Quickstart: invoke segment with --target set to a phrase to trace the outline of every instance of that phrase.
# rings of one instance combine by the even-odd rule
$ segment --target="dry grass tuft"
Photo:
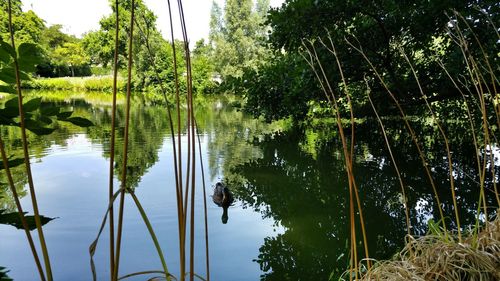
[[[471,235],[461,243],[449,236],[447,241],[440,236],[434,235],[428,235],[418,238],[410,236],[404,249],[391,260],[379,262],[363,276],[362,280],[500,280],[500,218],[498,215],[495,220],[489,223],[485,229],[477,235]]]

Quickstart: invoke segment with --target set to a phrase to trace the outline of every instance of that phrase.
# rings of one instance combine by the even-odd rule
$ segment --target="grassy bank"
[[[416,238],[408,236],[408,242],[402,251],[394,256],[393,260],[379,262],[367,272],[361,280],[500,280],[500,219],[498,215],[495,220],[486,224],[481,232],[472,232],[464,237],[463,242],[459,242],[457,236],[447,235],[439,230],[422,237]]]
[[[91,76],[89,77],[71,77],[49,78],[39,78],[30,80],[23,83],[23,88],[29,89],[46,90],[68,90],[91,91],[111,91],[113,84],[113,80],[112,76]],[[126,83],[125,79],[119,77],[117,84],[119,90],[124,91],[126,87]]]

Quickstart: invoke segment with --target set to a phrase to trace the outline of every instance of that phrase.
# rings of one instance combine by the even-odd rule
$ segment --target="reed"
[[[115,241],[114,212],[112,199],[114,191],[114,160],[115,152],[116,132],[115,134],[116,126],[116,106],[117,102],[118,80],[118,58],[119,36],[119,9],[118,11],[119,4],[118,0],[115,0],[115,7],[116,8],[115,15],[115,45],[113,61],[113,65],[112,104],[111,130],[110,141],[110,151],[109,174],[108,192],[110,208],[109,211],[109,232],[110,270],[110,280],[113,280],[115,267]]]
[[[135,0],[131,0],[131,13],[129,37],[128,54],[127,79],[126,104],[125,130],[124,134],[123,155],[121,182],[121,189],[119,203],[118,218],[117,233],[115,251],[115,258],[113,276],[113,281],[118,281],[118,276],[120,260],[121,243],[123,223],[123,218],[125,195],[127,188],[126,184],[127,172],[127,163],[128,141],[130,121],[130,106],[131,88],[132,70],[133,36],[134,27],[135,5]],[[118,12],[118,5],[116,9]]]
[[[329,102],[336,117],[336,121],[342,145],[346,171],[348,180],[349,190],[349,203],[350,225],[351,256],[350,267],[350,271],[354,272],[356,280],[358,278],[358,272],[357,243],[356,234],[354,200],[353,195],[355,192],[358,199],[356,186],[352,166],[352,155],[351,155],[354,137],[351,138],[351,147],[348,147],[342,123],[342,119],[339,108],[336,95],[321,64],[321,61],[317,53],[313,42],[309,40],[308,44],[304,43],[303,45],[307,48],[307,53],[309,57],[303,57],[311,67],[316,76],[325,95]],[[366,258],[368,259],[369,255],[366,241],[366,237],[360,202],[357,200],[361,223],[364,241]],[[349,98],[348,101],[349,109],[352,114],[352,105]],[[354,120],[351,114],[351,129],[354,125]],[[354,130],[350,133],[354,136]],[[370,263],[368,261],[368,267],[370,267]],[[351,274],[349,278],[353,278]],[[349,95],[346,90],[346,95]]]
[[[22,225],[28,241],[32,254],[34,258],[37,269],[40,276],[40,280],[45,281],[46,279],[33,239],[31,235],[29,227],[26,219],[24,213],[12,176],[11,170],[10,170],[7,156],[5,150],[2,138],[0,136],[0,151],[2,158],[3,166],[5,170],[7,177],[9,186],[11,190]]]
[[[35,188],[32,175],[28,147],[28,143],[26,133],[25,117],[23,107],[23,97],[21,87],[21,83],[19,65],[17,60],[17,56],[13,56],[13,60],[15,76],[15,81],[18,99],[18,105],[20,120],[21,135],[24,159],[27,178],[34,215],[35,222],[39,239],[41,249],[45,267],[45,276],[48,281],[52,281],[53,280],[49,254],[44,235],[36,195]],[[10,35],[10,39],[13,50],[16,50],[16,46],[14,36],[14,31],[12,23],[12,5],[11,0],[8,0],[8,27]],[[38,265],[36,252],[32,252]],[[40,273],[42,277],[43,280],[43,274]],[[18,211],[20,206],[18,205]]]
[[[112,180],[113,180],[115,129],[115,122],[112,120],[112,144],[110,154],[113,156],[110,161],[109,194],[109,205],[96,238],[89,248],[91,256],[91,264],[94,280],[96,275],[93,257],[96,251],[98,241],[107,221],[108,215],[110,220],[110,258],[111,280],[119,280],[134,276],[146,274],[161,274],[160,278],[185,280],[188,273],[191,281],[196,277],[204,281],[205,279],[194,272],[194,232],[195,228],[194,219],[195,213],[194,204],[196,187],[195,183],[196,153],[195,145],[196,141],[194,112],[191,77],[190,56],[187,35],[182,7],[182,1],[178,1],[178,5],[184,40],[184,49],[186,60],[187,85],[186,102],[188,111],[187,118],[187,161],[185,177],[186,182],[184,190],[182,183],[181,141],[180,99],[179,80],[176,70],[174,77],[175,81],[177,110],[177,130],[175,128],[165,85],[166,83],[160,77],[149,42],[148,34],[140,23],[141,15],[135,15],[135,1],[132,1],[132,6],[129,30],[127,93],[124,139],[124,158],[122,164],[121,185],[118,191],[114,191]],[[129,127],[131,127],[129,110],[130,106],[132,57],[132,45],[134,27],[136,27],[147,50],[149,59],[157,79],[160,83],[159,87],[164,100],[168,117],[172,139],[173,156],[178,217],[180,266],[180,274],[177,278],[170,274],[158,239],[143,207],[133,190],[126,186],[127,168],[127,148]],[[124,220],[123,215],[126,192],[131,196],[148,230],[159,256],[163,269],[132,273],[119,277],[120,253]],[[208,226],[207,219],[205,183],[203,182],[205,221],[206,267],[206,280],[210,281],[208,247]],[[190,214],[189,229],[190,229],[189,246],[190,252],[189,273],[186,269],[186,240],[188,212]],[[174,52],[174,70],[177,64],[173,34],[171,3],[167,0],[171,25],[172,45]],[[118,222],[115,238],[113,220],[114,204],[117,199],[119,201],[118,214]],[[113,88],[113,115],[116,111],[116,87],[117,65],[115,60],[114,74],[115,78]],[[200,151],[200,163],[202,171],[202,180],[204,181],[203,165]],[[118,23],[118,1],[116,1],[116,15]],[[198,146],[201,150],[201,142],[198,136]],[[116,40],[118,40],[118,31],[116,31]],[[175,137],[175,131],[177,131],[177,141]],[[111,242],[116,238],[116,243]]]
[[[366,249],[366,269],[358,260],[356,242],[356,234],[353,193],[358,201],[355,174],[352,169],[353,149],[349,151],[347,145],[348,138],[344,132],[342,118],[337,100],[341,97],[339,93],[343,92],[348,105],[351,130],[351,146],[354,141],[353,107],[350,98],[349,86],[346,81],[335,46],[328,33],[329,45],[320,38],[303,44],[305,52],[304,58],[315,74],[336,119],[343,151],[349,186],[349,202],[351,242],[350,249],[351,260],[349,269],[340,280],[354,279],[371,280],[427,280],[431,279],[450,280],[495,280],[500,278],[498,270],[500,263],[498,259],[499,219],[488,222],[488,209],[485,188],[487,173],[491,173],[491,182],[497,203],[500,204],[493,148],[498,142],[495,127],[500,127],[500,111],[497,88],[499,81],[495,73],[495,69],[483,46],[465,18],[454,12],[454,17],[449,20],[455,24],[448,31],[449,36],[462,53],[468,77],[452,77],[443,62],[437,57],[436,62],[461,95],[470,127],[480,183],[478,183],[479,195],[476,222],[476,226],[471,230],[465,231],[460,224],[458,197],[456,193],[455,176],[456,172],[452,157],[452,148],[445,128],[446,120],[441,120],[434,107],[427,99],[427,95],[411,59],[401,47],[397,48],[402,59],[406,62],[411,75],[416,83],[423,103],[439,132],[446,155],[451,198],[453,205],[453,216],[457,228],[452,231],[447,228],[443,209],[425,152],[417,134],[411,125],[404,108],[393,93],[381,74],[366,54],[361,43],[355,38],[345,39],[346,44],[362,57],[370,68],[375,78],[393,102],[418,152],[422,165],[434,194],[435,204],[439,212],[440,225],[432,224],[428,235],[416,239],[411,232],[411,219],[408,207],[407,191],[392,151],[390,142],[381,117],[371,97],[370,81],[365,77],[366,97],[378,122],[401,189],[407,229],[407,236],[405,248],[389,262],[377,262],[374,267],[370,267],[370,258]],[[335,58],[341,81],[334,89],[331,84],[317,51],[320,47]],[[365,235],[360,201],[357,203],[363,235]],[[479,112],[481,127],[476,126],[473,112]],[[484,227],[480,226],[481,208],[486,220]],[[474,42],[480,54],[472,52]],[[465,25],[467,36],[460,25]]]

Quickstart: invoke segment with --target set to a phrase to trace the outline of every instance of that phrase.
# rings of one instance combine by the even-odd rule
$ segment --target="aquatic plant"
[[[174,120],[166,94],[166,89],[153,59],[154,55],[149,45],[149,39],[147,35],[147,24],[141,22],[141,15],[135,15],[136,1],[132,0],[128,12],[130,12],[128,52],[125,128],[123,146],[123,159],[122,164],[114,163],[115,147],[115,134],[116,126],[115,121],[118,65],[117,56],[119,32],[118,25],[120,13],[120,2],[117,0],[113,9],[116,16],[115,50],[113,80],[113,97],[111,147],[110,152],[109,205],[96,238],[89,248],[91,256],[91,267],[95,281],[96,277],[95,266],[93,260],[99,238],[104,228],[109,214],[110,242],[110,264],[111,280],[117,280],[128,277],[145,274],[158,274],[168,280],[175,279],[185,280],[188,274],[191,281],[195,276],[201,279],[206,279],[194,272],[194,229],[196,183],[195,179],[196,157],[196,124],[194,112],[191,66],[187,34],[182,4],[182,0],[177,2],[184,42],[184,54],[186,69],[186,80],[185,93],[187,112],[186,129],[187,127],[187,161],[185,169],[185,185],[183,185],[183,168],[180,155],[182,155],[181,138],[182,131],[180,114],[181,108],[180,82],[177,71],[176,45],[174,40],[171,2],[167,1],[170,19],[172,41],[174,72],[175,99],[177,114],[177,127],[174,126]],[[178,223],[180,267],[180,275],[177,279],[169,273],[163,252],[158,241],[157,237],[144,209],[136,196],[132,187],[127,185],[127,159],[129,128],[135,125],[130,123],[130,112],[132,84],[132,69],[133,37],[134,27],[137,27],[149,54],[150,62],[160,83],[160,88],[166,108],[172,141]],[[124,203],[127,194],[132,198],[146,225],[153,241],[163,268],[159,270],[155,270],[132,273],[119,277],[119,270],[123,229]],[[209,272],[207,216],[205,202],[205,223],[206,267],[207,275],[206,280],[210,279]],[[119,178],[121,182],[119,190],[115,190],[113,186],[114,170],[116,166],[121,167]],[[114,224],[114,208],[115,200],[120,201],[117,212],[118,220],[116,230]],[[186,263],[186,244],[189,240],[189,272]],[[190,231],[188,240],[187,236],[188,226]],[[190,220],[188,224],[188,214],[190,214]],[[200,164],[202,162],[200,150]],[[203,190],[205,194],[205,187],[203,183]],[[177,140],[174,136],[177,132]]]
[[[1,84],[0,91],[9,94],[16,94],[16,97],[10,98],[4,103],[4,108],[0,110],[0,125],[20,127],[23,158],[9,159],[2,139],[0,137],[0,152],[2,157],[3,167],[7,175],[8,183],[14,199],[20,224],[24,230],[41,280],[53,280],[49,254],[44,235],[42,225],[49,221],[40,214],[30,163],[29,147],[27,139],[27,130],[37,135],[46,135],[51,133],[56,129],[49,127],[55,120],[66,121],[82,127],[92,126],[92,121],[79,117],[71,117],[72,111],[62,112],[59,107],[40,108],[41,98],[34,98],[24,103],[21,85],[22,81],[30,80],[30,73],[35,70],[35,65],[41,61],[40,51],[35,44],[23,43],[16,47],[12,22],[12,4],[11,0],[7,2],[8,21],[8,27],[10,38],[10,44],[0,40],[0,78]],[[31,221],[25,215],[10,169],[24,164],[34,216],[30,217]],[[37,232],[43,259],[44,268],[43,268],[33,239],[30,232],[33,227],[33,220]]]
[[[448,182],[453,203],[453,214],[444,212],[433,177],[432,166],[422,144],[422,137],[413,127],[405,105],[400,102],[368,55],[361,42],[355,36],[344,38],[347,45],[362,57],[371,70],[371,75],[365,74],[365,93],[380,127],[400,185],[407,226],[407,242],[400,261],[389,262],[372,270],[370,257],[367,250],[366,239],[362,239],[365,249],[365,259],[358,259],[356,224],[360,224],[363,237],[370,234],[365,232],[361,206],[358,197],[352,165],[355,128],[350,93],[351,86],[344,76],[343,68],[339,60],[339,54],[330,36],[326,42],[320,38],[303,42],[303,56],[315,74],[336,119],[344,157],[345,167],[349,181],[350,245],[350,268],[342,278],[351,280],[363,277],[365,280],[398,278],[405,279],[426,280],[439,277],[448,280],[498,278],[497,263],[498,249],[482,253],[485,244],[497,245],[498,227],[498,219],[492,223],[488,223],[488,208],[496,206],[487,206],[485,187],[488,184],[492,186],[497,205],[500,204],[495,163],[496,159],[493,151],[498,143],[496,134],[500,119],[497,88],[499,83],[495,61],[487,55],[475,32],[466,19],[455,11],[449,18],[448,31],[449,41],[456,45],[462,54],[465,72],[463,76],[453,78],[439,55],[433,61],[440,66],[462,97],[470,127],[463,129],[471,130],[477,163],[477,172],[479,176],[476,226],[465,239],[462,235],[463,229],[460,223],[460,207],[458,201],[460,189],[455,184],[456,171],[452,159],[453,152],[447,135],[443,114],[439,111],[439,102],[429,100],[433,93],[427,93],[420,81],[420,75],[414,67],[415,53],[408,54],[402,46],[391,46],[409,66],[409,77],[413,77],[420,92],[420,102],[425,106],[431,125],[436,127],[439,132],[446,155]],[[414,238],[411,228],[407,197],[407,190],[395,161],[379,110],[373,102],[370,91],[376,87],[384,89],[410,136],[421,160],[422,165],[434,194],[435,206],[439,213],[439,223],[430,222],[430,229],[440,234],[433,234],[419,238]],[[322,63],[322,57],[317,53],[320,48],[334,57],[337,62],[337,70],[343,82],[333,86]],[[345,134],[341,113],[346,112],[340,109],[338,102],[342,98],[346,101],[349,114],[350,136]],[[455,223],[449,230],[446,221],[447,217],[452,217]],[[492,30],[497,30],[494,24],[484,11],[485,20],[489,21]],[[471,51],[474,47],[482,51],[478,53]],[[479,116],[480,125],[474,124]],[[415,263],[424,265],[420,270]],[[347,149],[350,140],[351,150]],[[353,201],[353,192],[357,201]],[[418,278],[413,272],[419,272]]]

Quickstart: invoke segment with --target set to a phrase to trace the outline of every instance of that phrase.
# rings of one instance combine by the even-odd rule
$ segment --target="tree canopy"
[[[366,105],[365,94],[360,89],[364,88],[365,80],[369,81],[376,103],[383,107],[388,105],[386,91],[374,74],[374,69],[379,72],[389,89],[403,104],[415,104],[422,101],[419,89],[405,56],[407,56],[419,77],[421,85],[430,98],[441,99],[457,96],[459,92],[437,62],[442,62],[452,76],[465,75],[467,70],[461,51],[453,41],[452,33],[460,29],[470,44],[472,52],[480,59],[484,56],[478,43],[481,43],[485,53],[493,62],[498,62],[498,39],[494,23],[498,23],[500,5],[495,1],[486,0],[478,1],[425,1],[421,0],[405,1],[388,0],[378,1],[335,1],[287,0],[281,7],[270,10],[266,22],[270,27],[269,42],[275,54],[262,68],[252,74],[255,80],[264,80],[269,83],[267,87],[258,92],[246,87],[248,98],[254,101],[248,105],[249,110],[257,115],[263,115],[269,120],[283,118],[290,116],[305,116],[308,109],[307,103],[313,100],[324,100],[323,93],[318,90],[318,82],[311,79],[304,84],[304,78],[313,76],[305,67],[304,72],[294,71],[297,66],[290,58],[304,55],[305,49],[314,47],[330,82],[335,91],[342,92],[342,85],[339,70],[331,49],[334,46],[348,84],[352,87],[354,98],[360,106]],[[302,104],[279,114],[268,115],[265,107],[286,108],[291,97],[300,97],[296,101]],[[283,70],[297,74],[287,85],[269,78],[276,76],[274,72]],[[369,65],[363,55],[372,63],[373,67]],[[302,85],[305,87],[296,87],[291,85]],[[362,49],[363,54],[354,48]],[[283,98],[276,98],[277,93]]]
[[[231,77],[242,77],[244,69],[256,69],[260,63],[269,55],[265,46],[266,32],[266,28],[264,24],[265,15],[269,6],[269,0],[258,0],[255,6],[252,0],[227,0],[223,9],[215,2],[212,4],[209,39],[213,50],[212,60],[215,66],[215,71],[224,79]]]

